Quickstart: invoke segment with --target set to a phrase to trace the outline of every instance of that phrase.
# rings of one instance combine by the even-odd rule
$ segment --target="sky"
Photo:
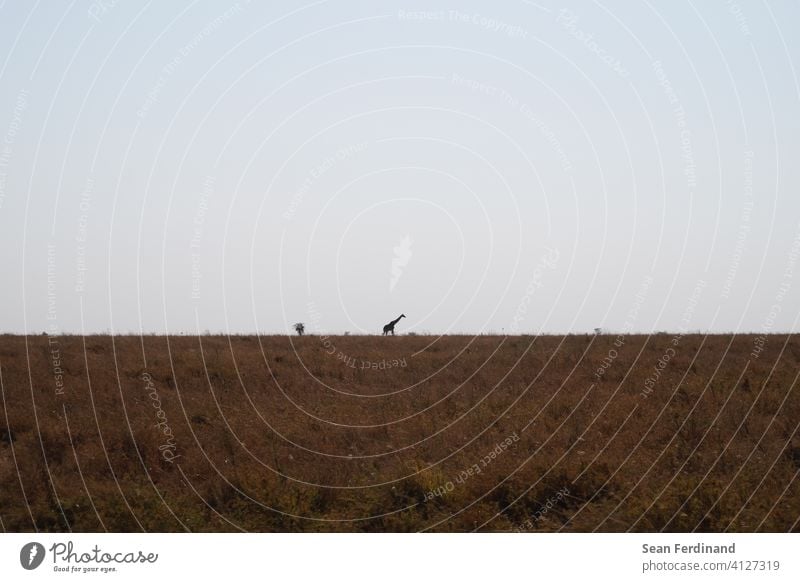
[[[800,302],[800,40],[795,33],[800,7],[795,1],[627,2],[330,2],[6,2],[0,5],[0,245],[4,269],[0,294],[0,333],[289,333],[295,321],[316,333],[374,333],[403,312],[397,333],[588,333],[797,332]]]

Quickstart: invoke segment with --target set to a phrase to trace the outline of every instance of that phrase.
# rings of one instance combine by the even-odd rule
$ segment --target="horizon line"
[[[795,335],[800,332],[789,330],[754,330],[732,331],[686,330],[630,331],[626,332],[611,330],[598,332],[594,331],[553,331],[524,333],[482,332],[477,333],[463,332],[437,334],[429,331],[400,333],[390,337],[536,337],[563,336],[645,336],[660,335],[685,336],[753,335],[760,336]],[[140,337],[152,336],[157,337],[201,337],[205,336],[258,337],[383,337],[382,333],[323,332],[305,333],[301,336],[296,333],[285,332],[262,333],[255,331],[223,331],[205,330],[201,332],[171,331],[155,331],[139,332],[133,331],[117,332],[106,330],[86,333],[59,330],[52,332],[39,330],[31,332],[0,331],[0,336],[39,337],[75,336],[80,337],[102,336],[127,337],[131,336]]]

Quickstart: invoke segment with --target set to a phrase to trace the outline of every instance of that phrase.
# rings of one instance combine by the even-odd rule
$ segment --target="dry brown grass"
[[[3,406],[0,413],[0,521],[4,531],[472,531],[662,531],[797,531],[800,514],[800,395],[797,386],[800,344],[795,336],[771,335],[757,358],[752,356],[753,336],[684,336],[647,399],[641,395],[646,381],[672,342],[672,335],[626,336],[618,347],[613,336],[523,337],[332,337],[327,349],[319,337],[162,337],[58,336],[57,340],[64,377],[64,394],[57,394],[48,337],[0,336]],[[174,440],[175,462],[167,462],[158,448],[170,445],[142,376],[148,373]],[[407,366],[360,370],[361,362],[404,359]],[[481,462],[500,443],[515,433],[519,439],[487,462]],[[612,348],[619,353],[599,380],[594,373]],[[474,464],[482,471],[463,477]]]

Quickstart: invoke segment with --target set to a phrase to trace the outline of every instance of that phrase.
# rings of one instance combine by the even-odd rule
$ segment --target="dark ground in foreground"
[[[601,336],[299,337],[1,336],[2,408],[0,412],[0,523],[3,531],[701,531],[800,531],[800,396],[797,386],[800,346],[797,336]]]

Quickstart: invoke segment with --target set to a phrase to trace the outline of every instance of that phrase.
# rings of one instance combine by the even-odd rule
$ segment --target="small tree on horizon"
[[[299,336],[303,336],[305,331],[305,327],[303,323],[299,322],[295,323],[293,327]]]

